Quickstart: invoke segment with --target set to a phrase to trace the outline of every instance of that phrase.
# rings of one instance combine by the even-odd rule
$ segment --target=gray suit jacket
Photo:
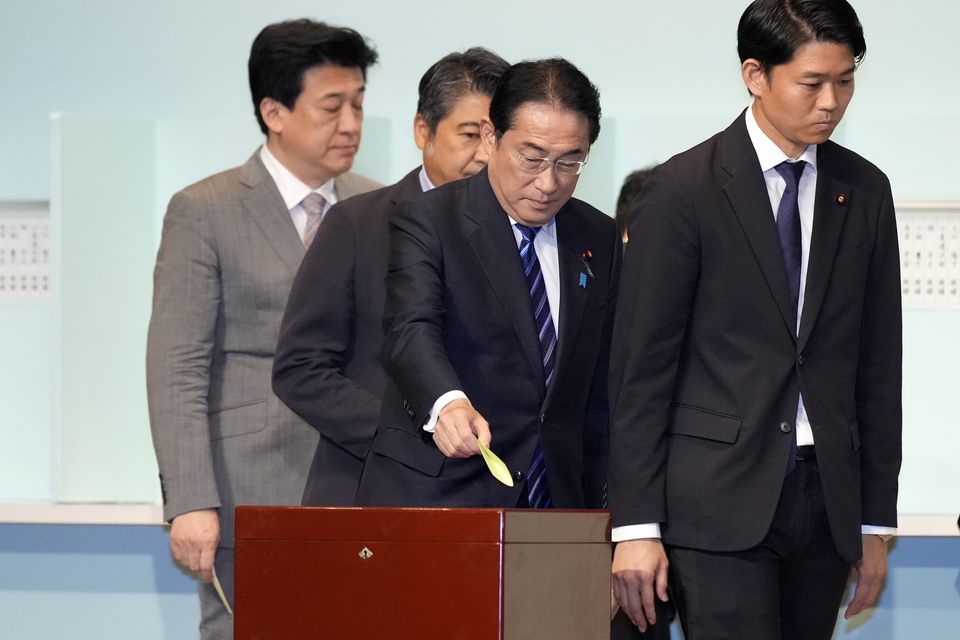
[[[292,281],[305,252],[282,197],[256,152],[243,166],[206,178],[173,196],[167,210],[154,276],[153,310],[148,334],[147,365],[148,398],[153,439],[159,466],[165,519],[203,508],[220,508],[222,546],[233,546],[233,510],[237,504],[299,504],[317,435],[271,393],[271,367],[282,315]],[[346,174],[334,180],[340,200],[380,186],[359,175]]]

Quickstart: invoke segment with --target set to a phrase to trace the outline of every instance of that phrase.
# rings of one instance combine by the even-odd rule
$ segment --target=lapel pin
[[[587,274],[583,272],[582,271],[579,275],[579,287],[585,289],[587,284]]]
[[[847,196],[843,193],[839,193],[835,195],[835,201],[837,205],[841,206],[845,206],[847,200]]]
[[[593,279],[594,275],[590,267],[590,262],[592,259],[592,251],[589,249],[585,249],[581,256],[582,261],[586,271],[586,275]],[[585,287],[584,273],[581,273],[581,287]]]

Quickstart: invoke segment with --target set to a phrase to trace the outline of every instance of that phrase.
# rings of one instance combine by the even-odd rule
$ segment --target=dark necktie
[[[776,221],[780,246],[782,251],[793,308],[794,331],[796,331],[796,324],[799,311],[799,300],[802,254],[801,228],[798,201],[798,191],[799,181],[806,165],[805,161],[791,162],[786,161],[776,166],[776,171],[784,178],[786,185],[778,209]]]
[[[519,249],[521,260],[528,285],[538,334],[547,389],[552,382],[556,354],[557,338],[552,318],[541,267],[533,243],[541,227],[529,227],[518,223],[516,226],[523,236]],[[539,436],[527,476],[528,504],[530,508],[548,508],[553,505],[548,483],[542,443]]]
[[[801,274],[802,253],[801,227],[799,214],[798,193],[799,181],[806,163],[804,161],[792,162],[786,161],[776,166],[776,171],[784,178],[786,185],[778,208],[776,224],[791,296],[793,315],[792,331],[796,332],[799,313],[799,298]],[[786,473],[788,474],[794,469],[796,462],[796,435],[794,431],[787,463]]]

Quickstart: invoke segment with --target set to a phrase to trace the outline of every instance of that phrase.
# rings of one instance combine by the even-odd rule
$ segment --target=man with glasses
[[[488,168],[471,178],[445,185],[398,207],[391,221],[385,313],[384,365],[391,379],[383,400],[380,424],[360,479],[359,505],[583,508],[600,506],[606,464],[607,426],[606,373],[620,255],[620,239],[612,219],[571,196],[600,128],[599,95],[586,76],[565,59],[518,63],[506,71],[492,99],[488,119],[481,123],[481,141],[488,155]],[[484,465],[479,443],[487,445],[504,460],[514,480],[512,488],[497,481]]]

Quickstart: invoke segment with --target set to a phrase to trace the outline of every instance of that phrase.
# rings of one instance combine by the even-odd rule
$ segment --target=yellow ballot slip
[[[226,598],[224,593],[223,588],[217,575],[215,567],[214,566],[212,576],[213,574],[213,585],[218,595],[226,609],[228,613],[232,616],[233,612],[231,607]]]
[[[511,474],[504,462],[478,439],[477,441],[483,458],[491,474],[499,481],[505,485],[511,487],[515,485]]]

